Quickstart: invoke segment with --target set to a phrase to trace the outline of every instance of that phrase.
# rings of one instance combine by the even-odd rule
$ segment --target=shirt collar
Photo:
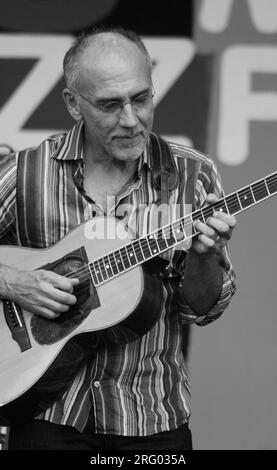
[[[84,141],[84,122],[81,118],[71,129],[67,134],[63,134],[56,142],[56,149],[52,155],[52,158],[59,160],[73,160],[84,159],[83,143]],[[150,170],[152,166],[151,163],[151,159],[150,155],[151,151],[150,136],[149,138],[146,147],[140,159],[138,168],[138,172],[142,171],[143,166],[147,165]]]
[[[60,139],[59,137],[56,142],[56,148],[52,154],[52,158],[59,160],[73,160],[84,159],[83,144],[83,134],[84,124],[83,120],[79,120],[68,133],[62,135]]]

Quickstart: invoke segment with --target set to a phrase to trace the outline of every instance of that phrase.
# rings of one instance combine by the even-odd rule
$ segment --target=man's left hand
[[[194,222],[194,226],[198,233],[200,232],[198,236],[193,239],[191,248],[199,254],[206,254],[211,253],[223,248],[231,237],[233,229],[236,225],[236,218],[222,211],[215,211],[207,220],[205,224],[199,220]],[[206,201],[207,205],[214,205],[218,200],[217,196],[211,193],[207,197]]]

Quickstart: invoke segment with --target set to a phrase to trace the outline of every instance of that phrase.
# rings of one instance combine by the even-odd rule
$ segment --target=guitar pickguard
[[[35,341],[42,345],[49,345],[54,343],[65,337],[80,325],[84,320],[92,311],[100,306],[99,298],[95,287],[90,276],[84,275],[84,281],[80,275],[79,285],[75,287],[73,293],[77,299],[77,303],[69,308],[67,312],[63,313],[56,319],[48,319],[41,316],[35,315],[31,318],[30,325],[32,334]],[[82,247],[74,251],[53,262],[39,268],[53,271],[59,274],[64,275],[74,271],[88,273],[88,260],[85,248]]]

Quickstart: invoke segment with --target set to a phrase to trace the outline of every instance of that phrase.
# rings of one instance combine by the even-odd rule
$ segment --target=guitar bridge
[[[4,315],[8,326],[11,332],[12,337],[18,344],[22,352],[26,350],[31,348],[31,344],[25,323],[24,317],[21,309],[19,305],[9,300],[3,300]]]

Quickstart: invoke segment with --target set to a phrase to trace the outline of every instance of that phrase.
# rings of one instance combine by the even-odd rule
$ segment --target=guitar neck
[[[205,223],[214,211],[222,211],[231,215],[235,215],[269,198],[277,193],[277,171],[247,186],[220,199],[213,205],[199,209],[145,236],[133,241],[121,248],[101,258],[95,260],[89,264],[90,275],[96,287],[101,284],[155,257],[180,243],[189,239],[195,236],[199,233],[194,227],[193,222],[199,220]]]

